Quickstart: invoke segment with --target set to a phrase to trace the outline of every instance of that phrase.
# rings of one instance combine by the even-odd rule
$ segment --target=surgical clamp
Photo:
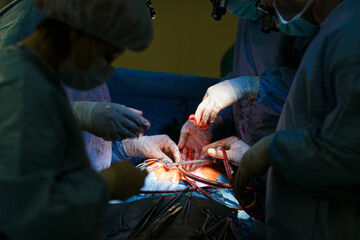
[[[183,214],[181,218],[181,222],[180,222],[181,224],[185,216],[185,226],[189,225],[188,224],[190,212],[191,207],[190,203],[191,205],[192,192],[189,192],[188,197],[183,209]]]
[[[225,225],[225,228],[220,235],[219,240],[220,240],[222,236],[225,240],[227,236],[227,234],[224,234],[230,230],[228,229],[230,229],[232,233],[237,240],[243,240],[242,235],[241,237],[239,233],[236,229],[234,218],[236,218],[235,211],[224,218],[219,222],[212,227],[207,231],[204,233],[206,237],[209,237],[210,235],[214,235],[214,233],[218,231],[221,227]],[[212,239],[215,239],[215,237],[212,237]],[[227,224],[227,228],[226,230],[226,226]]]
[[[212,234],[220,229],[225,223],[228,217],[232,216],[235,213],[232,213],[230,214],[224,218],[222,220],[212,227],[207,231],[206,230],[205,235],[207,235]]]
[[[230,225],[230,224],[232,221],[231,217],[229,217],[226,219],[226,223],[225,226],[218,239],[219,240],[224,239],[226,240],[227,238],[227,232],[229,231]]]
[[[178,205],[175,205],[168,210],[168,214],[161,218],[153,225],[150,237],[151,238],[158,234],[162,228],[163,229],[165,226],[169,225],[168,224],[182,208],[182,206],[178,206],[181,204],[176,204]]]
[[[136,238],[141,232],[145,227],[154,214],[155,212],[163,201],[164,199],[164,195],[162,195],[158,201],[145,213],[138,223],[133,229],[128,236],[128,238]]]
[[[188,186],[178,194],[173,197],[159,212],[156,216],[155,218],[158,218],[159,217],[170,208],[174,205],[184,192],[186,192],[189,188],[189,186]]]
[[[212,219],[218,220],[222,220],[221,219],[219,216],[211,214],[210,210],[206,208],[202,208],[201,210],[201,214],[202,212],[206,217],[206,218],[203,224],[201,229],[199,228],[196,229],[196,232],[199,233],[204,234],[206,233],[206,229],[208,225]]]

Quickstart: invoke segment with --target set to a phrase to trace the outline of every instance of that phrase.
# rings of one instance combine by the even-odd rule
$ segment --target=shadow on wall
[[[156,11],[158,18],[153,21],[154,25],[154,39],[151,46],[145,51],[140,53],[136,53],[128,51],[115,62],[114,66],[143,70],[195,75],[209,77],[214,77],[218,78],[220,75],[220,62],[223,55],[226,51],[235,41],[237,18],[227,12],[221,21],[216,21],[211,17],[212,5],[209,0],[153,0],[153,6]]]

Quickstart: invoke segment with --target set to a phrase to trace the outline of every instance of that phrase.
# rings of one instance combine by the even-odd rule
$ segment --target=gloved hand
[[[113,198],[121,200],[125,200],[134,195],[138,193],[141,188],[143,187],[145,178],[147,176],[147,172],[136,169],[134,165],[127,161],[123,161],[112,164],[109,168],[103,170],[99,173],[105,180],[107,184],[110,194]]]
[[[188,121],[182,126],[178,146],[181,151],[182,159],[185,160],[201,159],[205,156],[202,152],[202,147],[210,143],[212,136],[212,129],[211,127],[207,129],[202,129],[196,126],[192,122]]]
[[[259,77],[240,77],[221,82],[208,88],[206,93],[202,101],[199,105],[195,113],[195,121],[200,125],[206,125],[210,116],[210,123],[214,122],[219,112],[223,109],[235,103],[242,98],[247,97],[254,97],[258,94],[259,90]]]
[[[249,180],[255,175],[263,175],[267,170],[270,164],[268,153],[270,146],[274,136],[273,134],[263,138],[252,146],[244,155],[240,161],[239,166],[236,173],[234,183],[234,192],[237,199],[240,200],[242,199],[246,186]]]
[[[180,152],[176,144],[166,135],[157,135],[153,136],[143,136],[138,139],[132,139],[122,142],[126,155],[130,157],[139,157],[146,158],[159,159],[166,162],[174,162],[170,159],[172,158],[176,161],[180,161],[181,157]]]
[[[80,125],[81,129],[109,141],[119,141],[125,138],[133,138],[138,137],[144,130],[150,128],[150,122],[142,116],[142,112],[138,110],[126,107],[126,106],[114,103],[81,101],[76,101],[71,103],[75,117]]]
[[[226,138],[210,144],[202,148],[203,152],[206,152],[211,156],[218,159],[224,159],[222,151],[220,149],[216,149],[219,147],[223,147],[225,150],[229,161],[235,165],[239,167],[240,161],[243,156],[250,148],[251,147],[238,138],[234,136],[231,137],[227,138]]]

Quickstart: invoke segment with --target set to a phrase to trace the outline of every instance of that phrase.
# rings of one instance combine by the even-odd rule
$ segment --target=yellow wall
[[[153,6],[157,14],[156,20],[153,20],[154,28],[154,39],[150,47],[145,51],[140,53],[136,53],[128,51],[115,61],[115,66],[143,70],[166,72],[204,76],[211,77],[219,77],[220,73],[220,60],[225,51],[235,42],[237,18],[228,13],[218,22],[211,17],[212,5],[209,0],[153,0]]]

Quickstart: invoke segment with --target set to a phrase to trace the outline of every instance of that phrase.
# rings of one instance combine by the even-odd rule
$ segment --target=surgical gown
[[[34,32],[35,27],[38,22],[45,17],[42,13],[38,12],[35,7],[32,0],[16,0],[0,11],[0,50],[8,46],[23,40]],[[95,170],[99,171],[110,166],[111,162],[112,150],[111,142],[103,140],[103,139],[87,132],[83,132],[83,136],[86,148],[86,151],[89,157],[91,165]],[[107,102],[111,102],[109,91],[106,84],[104,84],[88,91],[80,91],[69,88],[65,86],[64,87],[70,101],[84,101]]]
[[[44,14],[38,12],[33,4],[33,0],[15,0],[4,8],[0,10],[0,49],[2,49],[17,42],[21,41],[32,34],[34,30],[35,25],[43,18],[44,18]]]
[[[306,51],[294,81],[279,121],[276,134],[270,148],[270,159],[272,167],[269,173],[267,193],[267,206],[266,219],[268,240],[339,239],[360,240],[360,58],[360,24],[359,20],[360,0],[347,0],[338,5],[322,24],[318,34]]]
[[[90,160],[90,164],[94,170],[99,171],[109,167],[111,165],[112,153],[112,141],[107,141],[90,133],[83,131],[82,134],[84,141],[87,154]],[[81,91],[72,89],[68,87],[64,87],[69,100],[72,101],[82,101],[105,102],[111,102],[111,99],[108,87],[106,83],[103,84],[92,89],[87,91]]]
[[[260,90],[256,99],[246,98],[239,101],[233,105],[233,113],[237,134],[247,144],[252,145],[263,137],[274,132],[284,103],[296,72],[297,67],[310,39],[306,38],[293,37],[285,35],[279,32],[273,32],[266,34],[261,31],[262,25],[262,17],[257,20],[239,19],[237,34],[235,45],[235,49],[233,71],[233,77],[248,76],[260,76]]]
[[[0,166],[0,232],[4,232],[11,239],[77,239],[96,225],[101,214],[106,206],[108,199],[108,193],[105,181],[90,167],[89,161],[86,155],[80,131],[74,118],[70,105],[54,71],[41,59],[26,47],[19,45],[10,47],[0,52]]]

